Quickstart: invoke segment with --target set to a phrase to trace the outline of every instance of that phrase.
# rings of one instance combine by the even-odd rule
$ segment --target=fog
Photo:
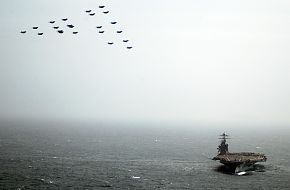
[[[289,52],[290,48],[290,2],[283,0],[268,1],[256,0],[233,1],[229,0],[216,1],[212,0],[156,1],[152,0],[142,1],[125,0],[121,1],[64,0],[60,2],[56,0],[31,0],[27,1],[9,0],[0,0],[0,22],[1,26],[0,39],[0,119],[20,119],[113,122],[174,123],[212,125],[286,126],[290,124],[290,64]],[[108,34],[101,39],[94,29],[96,22],[105,24],[113,20],[118,21],[119,27],[124,30],[123,37],[128,37],[133,47],[132,51],[125,49],[119,44],[108,46],[105,41],[112,39]],[[48,23],[49,20],[59,20],[64,17],[68,17],[70,21],[78,27],[80,33],[76,36],[65,34],[61,36],[55,34]],[[109,15],[96,14],[95,18],[88,18],[83,11],[87,9],[96,9],[99,4],[105,4],[110,11]],[[45,35],[41,37],[28,32],[25,36],[20,34],[20,30],[28,30],[35,25],[40,26]]]

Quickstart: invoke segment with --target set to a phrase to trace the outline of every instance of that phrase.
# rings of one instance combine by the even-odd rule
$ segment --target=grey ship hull
[[[247,152],[244,152],[240,153],[229,153],[217,155],[217,156],[212,159],[215,160],[220,160],[220,162],[226,166],[229,169],[237,173],[250,170],[254,168],[254,164],[258,162],[265,162],[267,159],[265,155],[263,154]]]

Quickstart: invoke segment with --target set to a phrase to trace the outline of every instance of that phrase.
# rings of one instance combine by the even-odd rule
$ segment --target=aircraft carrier
[[[255,163],[260,162],[266,162],[267,158],[264,154],[258,153],[249,152],[231,153],[228,150],[228,145],[226,142],[227,138],[228,140],[228,136],[225,132],[221,135],[221,142],[217,149],[218,149],[218,155],[213,158],[213,160],[220,160],[220,163],[224,164],[228,169],[232,170],[236,173],[234,174],[240,174],[238,173],[244,174],[246,170],[247,171],[252,169]]]

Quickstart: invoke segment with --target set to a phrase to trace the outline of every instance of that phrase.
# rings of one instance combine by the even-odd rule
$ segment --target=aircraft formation
[[[65,32],[69,32],[74,35],[80,34],[79,33],[79,31],[77,31],[75,26],[73,24],[69,23],[69,18],[63,18],[58,21],[56,20],[52,20],[48,21],[48,24],[50,24],[52,29],[56,31],[59,34],[64,34]],[[134,48],[130,45],[129,44],[129,40],[126,38],[124,38],[119,41],[124,44],[127,49],[131,49]],[[45,35],[43,31],[42,32],[38,26],[33,26],[30,28],[34,31],[37,31],[37,35],[40,36],[41,36]],[[106,6],[104,5],[99,5],[97,8],[101,10],[101,13],[106,15],[110,13],[110,11],[105,9]],[[105,33],[104,26],[102,25],[96,25],[95,28],[97,29],[97,33],[101,34]],[[96,16],[96,12],[91,9],[87,9],[89,10],[84,10],[84,13],[88,15],[90,17]],[[117,25],[118,27],[118,22],[116,21],[112,21],[108,24],[113,25]],[[21,30],[20,33],[23,34],[30,32],[31,31],[25,30]],[[123,30],[117,30],[113,32],[119,34],[123,33]],[[110,45],[114,45],[115,42],[113,41],[108,41],[107,44]],[[62,24],[57,24],[61,21],[63,26],[63,22],[66,26],[62,28],[59,26]]]

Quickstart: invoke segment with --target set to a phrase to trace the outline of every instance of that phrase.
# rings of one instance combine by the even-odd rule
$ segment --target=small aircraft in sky
[[[72,28],[74,28],[74,25],[70,24],[68,25],[67,26],[67,27]]]

